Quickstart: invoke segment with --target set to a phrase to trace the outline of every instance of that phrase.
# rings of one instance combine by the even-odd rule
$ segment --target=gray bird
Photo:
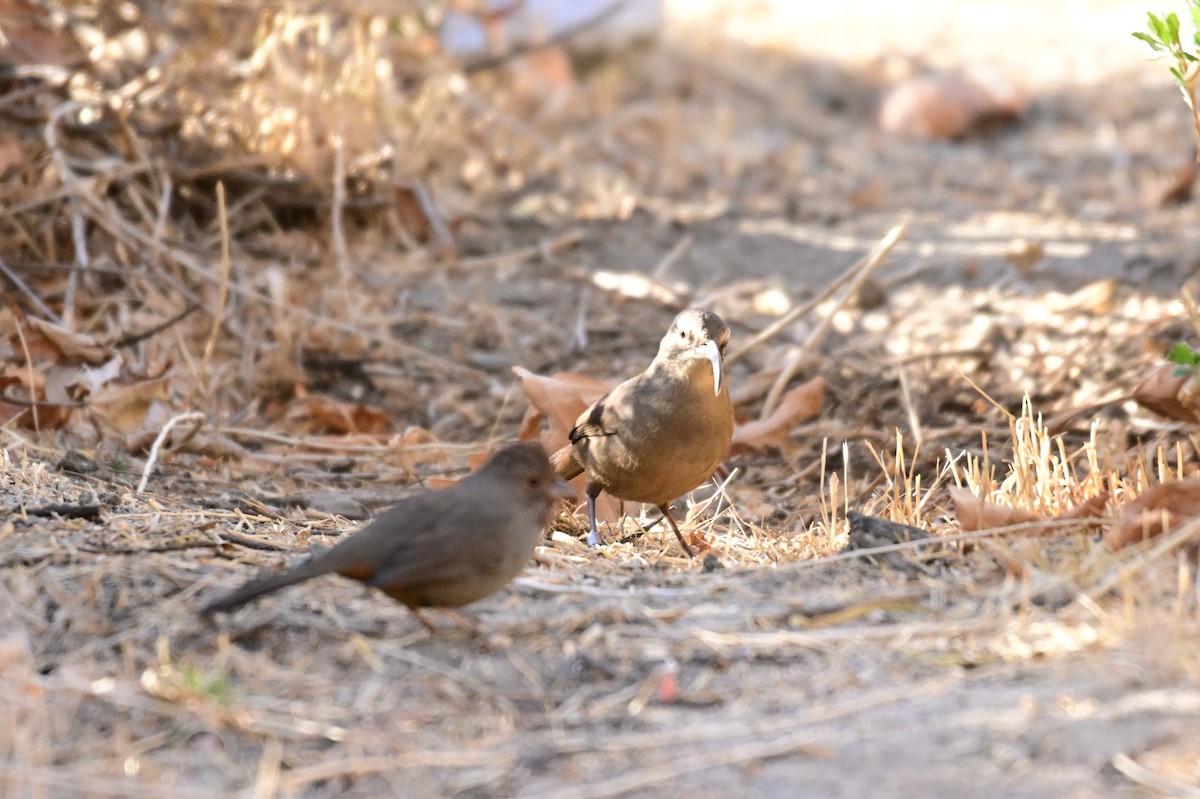
[[[315,553],[289,571],[253,580],[202,607],[202,615],[232,611],[256,597],[314,577],[334,573],[371,585],[411,609],[420,621],[429,626],[417,609],[425,607],[457,608],[502,590],[524,567],[541,537],[555,500],[577,496],[572,488],[556,476],[541,445],[526,442],[502,448],[480,469],[449,489],[423,492],[405,499],[332,548]]]

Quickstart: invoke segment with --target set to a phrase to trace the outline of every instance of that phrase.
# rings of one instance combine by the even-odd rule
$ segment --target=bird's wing
[[[603,423],[606,405],[602,399],[589,408],[578,420],[570,432],[569,439],[572,444],[577,444],[584,439],[610,435],[612,431],[606,429]]]
[[[431,503],[420,516],[421,523],[408,525],[403,529],[390,529],[392,534],[375,549],[375,570],[368,583],[380,587],[421,584],[430,580],[445,581],[487,572],[503,557],[503,541],[497,530],[513,522],[513,498],[509,496],[482,496],[477,492],[463,497],[461,501]]]
[[[577,444],[583,439],[615,435],[619,429],[613,416],[613,409],[620,406],[622,396],[629,393],[636,377],[617,386],[594,403],[579,416],[569,435],[570,443]]]

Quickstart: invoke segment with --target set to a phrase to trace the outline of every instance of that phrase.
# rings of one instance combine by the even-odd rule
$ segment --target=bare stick
[[[204,414],[200,412],[189,412],[174,416],[165,424],[153,443],[150,453],[137,488],[138,493],[144,492],[152,470],[158,458],[159,453],[164,442],[171,431],[178,424],[185,422],[195,422],[194,428],[188,435],[189,439],[195,435],[203,424]]]
[[[88,193],[77,191],[81,182],[71,169],[65,155],[59,146],[58,127],[61,118],[87,106],[87,102],[75,100],[61,103],[53,110],[43,129],[43,138],[58,168],[63,183],[70,187],[71,226],[75,253],[75,268],[70,271],[64,297],[62,325],[70,330],[74,329],[74,308],[79,269],[86,269],[90,261],[86,243],[86,225],[80,195]]]
[[[169,170],[163,170],[163,183],[158,212],[155,222],[152,235],[154,239],[159,242],[163,241],[170,212],[170,206],[173,188]],[[156,260],[161,260],[161,253],[156,253]]]
[[[726,365],[730,365],[743,357],[748,351],[776,335],[799,318],[830,298],[845,284],[856,277],[860,271],[867,268],[875,255],[886,243],[888,252],[900,240],[908,223],[901,223],[890,230],[876,247],[876,250],[849,268],[820,294],[807,303],[794,309],[753,337],[744,345],[725,358]]]
[[[1114,768],[1137,785],[1148,788],[1158,794],[1185,799],[1200,799],[1200,789],[1148,768],[1137,762],[1123,752],[1119,752],[1111,758],[1111,763]]]
[[[440,259],[453,259],[458,251],[457,243],[452,232],[437,207],[430,192],[424,182],[419,180],[413,180],[408,187],[430,227],[431,237],[434,247],[434,255]]]
[[[20,277],[7,266],[4,262],[0,259],[0,271],[19,291],[24,294],[37,311],[60,327],[64,326],[62,321]]]
[[[692,246],[694,239],[691,234],[687,234],[682,237],[660,261],[652,271],[651,274],[655,280],[663,280],[667,273]]]
[[[334,168],[330,222],[336,263],[342,278],[343,286],[347,286],[349,279],[349,264],[348,249],[345,235],[344,212],[346,199],[345,178],[345,146],[341,136],[334,136],[332,140],[334,151]]]
[[[74,330],[75,299],[77,294],[80,272],[87,269],[90,263],[90,256],[87,248],[86,235],[87,228],[82,206],[76,197],[72,197],[69,204],[71,209],[71,226],[75,252],[75,264],[68,274],[68,279],[63,301],[63,325],[69,330]]]
[[[30,406],[34,429],[36,433],[41,433],[38,412],[38,406],[36,392],[36,384],[33,367],[33,361],[23,331],[23,326],[18,320],[15,326],[16,331],[25,359],[28,381],[28,390],[32,404]]]
[[[223,182],[217,182],[217,199],[222,248],[221,253],[221,270],[218,299],[213,315],[213,325],[203,354],[202,373],[207,375],[209,364],[216,346],[223,320],[224,312],[229,292],[229,277],[231,268],[230,245],[224,186]]]
[[[175,325],[200,308],[198,304],[191,304],[174,316],[146,330],[129,334],[113,342],[111,346],[116,349],[133,346],[142,342]]]
[[[546,260],[548,255],[553,255],[576,246],[587,239],[583,229],[573,229],[551,239],[544,240],[535,245],[516,248],[512,250],[491,255],[466,258],[460,260],[453,265],[462,268],[499,268],[524,263],[536,258]]]
[[[807,339],[789,360],[772,386],[764,403],[760,417],[765,420],[775,410],[788,383],[799,369],[802,363],[816,347],[824,337],[831,325],[835,315],[856,293],[869,276],[885,261],[887,256],[902,236],[906,227],[906,223],[900,223],[891,229],[862,263],[852,279],[835,302],[835,306],[823,318]]]
[[[919,415],[913,400],[911,388],[904,369],[897,367],[896,372],[900,385],[902,402],[909,420],[910,427],[913,432],[917,449],[922,445],[923,435]]]

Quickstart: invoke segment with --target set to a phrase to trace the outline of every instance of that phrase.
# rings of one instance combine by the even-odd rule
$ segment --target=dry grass
[[[917,144],[875,142],[857,111],[873,98],[870,81],[823,65],[783,73],[849,105],[848,113],[777,107],[722,59],[659,50],[600,60],[556,109],[522,86],[520,69],[465,71],[428,33],[436,5],[176,5],[164,11],[58,8],[89,48],[76,65],[10,75],[1,109],[26,156],[4,173],[0,241],[10,292],[5,357],[27,373],[64,365],[40,360],[24,314],[89,335],[119,361],[114,386],[163,380],[162,390],[125,414],[84,401],[62,429],[0,431],[0,652],[0,793],[7,796],[650,795],[667,786],[728,796],[775,764],[870,772],[837,759],[891,715],[951,720],[959,707],[1032,675],[1048,675],[1023,724],[1064,731],[1069,719],[1147,717],[1147,727],[1200,711],[1200,595],[1188,547],[1200,540],[1200,523],[1113,554],[1097,533],[1149,485],[1196,475],[1193,430],[1161,425],[1120,404],[1053,435],[1042,420],[1110,395],[1155,359],[1155,337],[1187,320],[1181,304],[1128,285],[1097,297],[926,279],[946,253],[921,240],[920,219],[892,254],[901,272],[875,276],[888,299],[882,308],[854,307],[832,277],[902,215],[937,196],[957,208],[985,190],[926,184],[931,155]],[[684,530],[725,566],[710,573],[682,556],[654,516],[628,520],[601,554],[580,544],[581,516],[564,513],[515,587],[477,606],[482,638],[448,628],[431,637],[400,608],[357,585],[331,578],[275,595],[214,628],[194,616],[201,596],[334,538],[351,524],[318,510],[323,491],[375,508],[418,485],[463,473],[471,456],[511,436],[524,409],[509,366],[619,377],[644,366],[674,305],[714,305],[750,346],[729,369],[747,417],[766,412],[793,373],[820,373],[829,379],[828,408],[775,452],[734,458],[731,478],[688,498]],[[821,270],[792,280],[748,273],[758,260],[719,248],[763,220],[827,245]],[[1194,745],[1162,726],[1179,751],[1122,745],[1102,758],[1134,785],[1169,787],[1197,780]],[[898,561],[846,550],[848,510],[929,530],[935,537],[887,547]],[[950,499],[951,485],[1034,518],[1005,528],[961,532]],[[964,147],[936,155],[997,182],[1009,171],[1004,156]],[[338,432],[313,407],[335,400],[389,425]],[[806,114],[828,137],[753,148]],[[103,505],[102,522],[28,515],[52,503]],[[1091,179],[1062,176],[1061,192],[1077,207],[1091,198]],[[1033,161],[1064,144],[1057,127],[1020,152]],[[1057,518],[1107,491],[1101,519]],[[184,413],[203,419],[191,436],[155,437]],[[88,453],[94,472],[54,468],[69,447]],[[1136,157],[1153,161],[1166,132],[1150,127]],[[903,727],[910,753],[879,771],[933,756]],[[1093,158],[1092,118],[1080,118],[1080,159]],[[894,199],[870,200],[879,181],[900,187]],[[1084,226],[1097,241],[1125,224]],[[790,276],[797,255],[785,249],[777,273]],[[1149,120],[1145,97],[1123,113]],[[861,211],[863,227],[828,230]],[[1028,186],[1010,185],[1014,205],[1027,202]]]

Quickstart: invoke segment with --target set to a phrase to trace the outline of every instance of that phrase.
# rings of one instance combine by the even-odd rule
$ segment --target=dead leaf
[[[324,397],[310,396],[306,398],[308,413],[313,420],[323,427],[323,431],[338,434],[365,434],[372,435],[384,433],[391,429],[392,423],[391,417],[386,411],[359,403],[350,403]]]
[[[523,388],[531,404],[522,421],[518,437],[522,442],[538,438],[549,454],[553,454],[569,443],[569,434],[579,416],[593,403],[609,391],[612,385],[578,373],[558,372],[548,377],[535,374],[520,366],[512,366],[513,371],[521,378]],[[596,503],[597,521],[615,522],[621,518],[622,502],[603,493]],[[585,478],[581,475],[570,481],[583,497]],[[542,420],[548,421],[543,429]]]
[[[1066,520],[1098,518],[1104,515],[1110,495],[1107,490],[1092,497],[1085,499],[1069,510],[1055,517],[1058,520]]]
[[[870,181],[865,185],[849,193],[846,198],[854,210],[867,210],[876,208],[881,205],[886,196],[888,186],[886,182],[880,179],[875,179]]]
[[[996,69],[980,66],[965,71],[928,74],[911,78],[898,84],[889,91],[881,105],[879,117],[881,126],[885,131],[916,138],[954,139],[1018,120],[1023,112],[1026,104],[1025,92],[1018,88]]]
[[[414,241],[420,244],[427,243],[431,237],[431,225],[412,189],[402,186],[396,186],[393,193],[394,206],[400,225],[408,236]]]
[[[798,423],[814,418],[821,410],[826,381],[819,376],[785,393],[777,407],[767,419],[752,421],[737,425],[732,438],[730,454],[771,449],[781,449],[785,446],[788,436]]]
[[[176,413],[164,402],[154,401],[148,407],[139,430],[127,436],[125,444],[126,450],[132,453],[148,454],[166,426]],[[190,446],[199,435],[204,425],[203,417],[185,423],[173,425],[162,442],[163,449],[162,456],[179,451],[191,451]],[[200,452],[202,458],[207,456]]]
[[[975,495],[969,488],[950,486],[949,491],[960,528],[965,532],[992,529],[1027,522],[1040,520],[1039,516],[1029,511],[988,501]]]
[[[56,362],[62,358],[62,351],[45,335],[36,328],[31,326],[28,319],[21,311],[15,313],[6,313],[0,316],[0,320],[9,331],[10,346],[14,354],[14,362],[22,367],[31,364],[42,364],[46,362]]]
[[[22,140],[15,136],[5,135],[0,137],[0,175],[4,175],[10,169],[27,163],[27,157]]]
[[[1198,175],[1196,160],[1188,157],[1176,170],[1170,181],[1164,186],[1160,187],[1157,192],[1158,196],[1151,201],[1155,206],[1164,207],[1181,205],[1191,200],[1194,193],[1194,186]]]
[[[496,449],[488,449],[471,453],[468,457],[468,474],[476,472],[480,468],[495,454]],[[458,478],[432,477],[427,480],[425,484],[429,487],[435,489],[443,489],[460,483],[467,475]]]
[[[93,394],[88,402],[89,409],[103,422],[114,429],[127,435],[143,432],[152,426],[149,419],[152,409],[157,405],[164,409],[170,394],[169,380],[165,377],[125,385],[109,384]]]
[[[422,426],[410,425],[401,434],[393,436],[387,442],[388,449],[396,453],[396,459],[403,468],[410,471],[429,464],[449,465],[453,460],[449,451],[432,432]],[[434,479],[430,484],[436,487],[438,481]]]
[[[1011,241],[1008,246],[1004,257],[1010,263],[1023,275],[1027,277],[1034,275],[1036,265],[1045,256],[1045,246],[1043,242],[1029,239],[1019,238]]]
[[[99,342],[92,336],[72,331],[41,319],[32,317],[27,319],[29,327],[37,331],[55,346],[68,363],[84,363],[97,366],[109,360],[113,355],[112,350]]]
[[[27,0],[0,0],[0,18],[3,22],[3,36],[8,46],[0,50],[0,62],[6,61],[20,65],[43,65],[66,66],[82,56],[77,45],[63,25],[55,25],[52,10]]]
[[[84,364],[49,364],[44,369],[44,397],[47,401],[60,404],[76,404],[83,401],[116,379],[123,373],[124,360],[118,353],[106,363],[94,368]]]
[[[201,432],[193,436],[180,450],[203,456],[216,461],[241,460],[248,455],[247,450],[237,442],[227,436],[217,434]]]
[[[534,49],[507,64],[507,83],[515,92],[528,98],[535,103],[537,116],[544,119],[560,117],[580,94],[579,83],[569,54],[560,44]]]
[[[1028,578],[1037,571],[1039,565],[1045,562],[1045,540],[1033,537],[1007,537],[1002,539],[981,540],[977,542],[980,550],[989,556],[1010,575],[1017,578]]]
[[[1104,544],[1111,551],[1163,534],[1200,514],[1200,478],[1163,483],[1148,489],[1124,507],[1120,517],[1104,536]]]
[[[1117,296],[1118,282],[1114,279],[1100,279],[1087,285],[1071,294],[1061,298],[1047,298],[1048,305],[1057,312],[1066,312],[1075,311],[1095,315],[1105,315],[1113,312]]]
[[[20,374],[0,375],[0,394],[12,397],[13,402],[0,401],[0,424],[8,424],[14,422],[23,428],[33,430],[61,429],[69,420],[76,405],[45,402],[41,385],[44,381],[37,374],[36,379],[38,385],[30,392],[27,387],[23,390],[12,386],[25,385],[26,381]]]
[[[1165,417],[1194,424],[1200,421],[1200,398],[1197,394],[1196,383],[1192,374],[1175,375],[1178,365],[1172,363],[1164,363],[1153,369],[1132,392],[1133,399],[1142,407]]]
[[[512,366],[513,371],[522,379],[522,386],[531,404],[522,421],[518,437],[522,441],[528,441],[540,435],[542,445],[552,453],[568,443],[568,435],[580,415],[593,403],[609,391],[612,385],[578,373],[559,372],[547,377],[535,374],[520,366]],[[548,420],[548,430],[542,431],[542,420]]]

